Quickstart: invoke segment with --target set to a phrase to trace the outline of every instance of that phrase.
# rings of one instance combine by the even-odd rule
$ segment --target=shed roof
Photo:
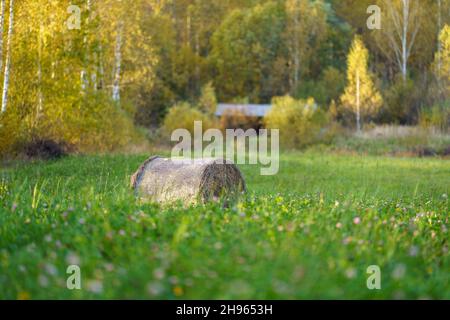
[[[218,104],[217,110],[215,114],[217,116],[221,116],[227,112],[239,111],[248,116],[259,117],[264,117],[273,106],[269,104]]]

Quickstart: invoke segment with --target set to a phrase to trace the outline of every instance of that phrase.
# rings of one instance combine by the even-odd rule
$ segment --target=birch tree
[[[347,86],[344,93],[341,98],[341,103],[343,108],[355,114],[356,118],[356,127],[358,132],[360,132],[362,128],[362,123],[364,118],[373,115],[378,111],[382,104],[382,97],[375,87],[372,76],[368,69],[368,65],[369,53],[360,37],[356,36],[354,40],[350,51],[348,57],[347,82]]]
[[[42,51],[43,43],[42,45],[43,31],[44,27],[42,21],[42,16],[40,20],[40,21],[38,37],[38,102],[37,113],[36,119],[38,119],[42,113],[43,111],[43,102],[42,83]]]
[[[292,94],[297,89],[302,72],[301,68],[308,69],[309,58],[325,35],[326,25],[326,15],[322,7],[323,3],[319,1],[313,3],[308,0],[286,0],[286,11],[287,19],[286,24],[285,39],[289,54],[289,62],[292,67],[292,72],[290,76],[290,85]]]
[[[14,0],[10,0],[9,21],[8,33],[7,40],[6,65],[5,64],[4,79],[2,97],[2,110],[1,108],[2,113],[6,112],[8,105],[8,95],[10,75],[11,57],[11,45],[13,33],[14,15]]]
[[[84,27],[83,48],[83,66],[80,75],[81,83],[81,87],[82,93],[86,93],[85,92],[89,85],[89,77],[87,69],[88,69],[89,56],[89,52],[88,39],[87,34],[88,30],[86,30],[89,26],[91,11],[92,7],[91,2],[91,0],[87,0],[86,5],[87,13],[86,22]]]
[[[450,0],[437,0],[437,35],[438,33],[437,42],[437,53],[435,56],[435,62],[434,60],[435,68],[435,73],[439,81],[440,81],[442,69],[443,68],[442,63],[442,56],[443,56],[442,52],[443,48],[442,33],[444,30],[444,26],[447,27],[450,22]]]
[[[6,4],[5,0],[1,0],[0,7],[1,5],[0,12],[0,70],[2,70],[3,66],[3,33],[4,27],[5,9]]]
[[[441,60],[441,54],[442,48],[440,39],[438,39],[438,44],[437,63],[437,73],[438,79],[440,78],[440,74],[442,65]],[[438,27],[439,33],[442,29],[442,0],[437,0],[438,2]]]
[[[121,78],[122,56],[122,44],[123,40],[122,36],[123,32],[123,20],[118,23],[116,38],[115,51],[114,55],[115,59],[115,65],[114,78],[112,94],[112,98],[114,102],[120,103],[120,82]]]
[[[383,30],[383,37],[379,39],[379,43],[383,44],[387,38],[389,46],[390,47],[382,49],[388,58],[393,60],[397,65],[402,76],[403,81],[406,81],[408,73],[408,63],[414,48],[417,36],[421,26],[420,5],[419,0],[383,0],[382,2],[384,6],[384,14],[382,30]]]
[[[442,29],[440,33],[439,40],[439,50],[436,52],[435,57],[434,65],[435,65],[434,71],[437,84],[437,94],[439,99],[445,100],[450,98],[450,25],[445,25]]]

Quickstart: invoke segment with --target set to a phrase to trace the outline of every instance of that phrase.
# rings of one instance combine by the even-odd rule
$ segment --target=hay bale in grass
[[[135,191],[137,196],[144,200],[160,203],[171,203],[179,201],[185,204],[192,204],[205,203],[211,201],[223,200],[227,203],[236,199],[238,196],[246,191],[245,181],[240,171],[232,162],[221,159],[197,159],[193,160],[179,159],[168,159],[157,156],[149,159],[145,162],[131,178],[131,186]]]

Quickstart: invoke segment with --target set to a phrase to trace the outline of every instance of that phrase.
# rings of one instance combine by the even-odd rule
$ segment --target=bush
[[[215,90],[211,82],[210,82],[203,86],[201,91],[201,95],[198,102],[198,105],[201,111],[210,116],[214,115],[216,111],[218,102],[216,97]]]
[[[320,110],[313,99],[301,100],[297,100],[289,96],[277,97],[273,99],[273,106],[264,119],[267,129],[280,129],[280,138],[283,145],[290,148],[300,148],[323,141],[328,121],[326,113]]]
[[[333,67],[327,67],[323,72],[322,76],[319,81],[308,80],[302,81],[296,91],[296,95],[295,96],[299,98],[314,97],[315,101],[321,105],[329,105],[333,100],[337,101],[345,88],[345,75],[343,74],[337,69]]]
[[[261,126],[260,120],[256,117],[248,116],[243,112],[239,110],[226,110],[220,120],[220,126],[222,130],[231,129],[241,129],[246,130],[254,128],[255,129],[259,129]]]
[[[60,143],[50,140],[37,140],[29,143],[25,146],[24,151],[25,155],[29,158],[34,159],[40,159],[47,160],[58,159],[66,156],[66,151],[67,147]]]
[[[22,127],[20,124],[20,120],[19,115],[15,114],[12,110],[9,110],[3,114],[0,114],[0,157],[10,154],[14,151],[14,148],[20,140],[22,134]]]
[[[434,128],[439,130],[442,132],[447,132],[450,128],[450,101],[442,105],[436,105],[430,108],[422,109],[419,116],[419,123],[421,127],[428,128]]]
[[[40,142],[51,141],[56,144],[70,146],[70,151],[76,151],[84,153],[117,151],[131,146],[146,144],[145,136],[135,126],[129,114],[112,103],[108,96],[100,94],[91,94],[88,98],[75,101],[70,106],[66,102],[57,100],[47,103],[39,116],[32,112],[19,114],[16,108],[9,109],[5,114],[0,116],[0,156],[6,156],[13,157],[18,154],[31,152],[30,157],[38,156],[42,152],[47,154]],[[41,145],[44,149],[40,150],[38,145]]]
[[[399,77],[390,88],[386,91],[385,102],[385,106],[383,107],[382,120],[388,123],[409,124],[417,124],[418,109],[421,101],[422,90],[410,79],[406,79],[406,81]]]
[[[111,102],[108,96],[100,94],[93,95],[86,100],[77,102],[73,107],[71,111],[58,117],[57,113],[50,111],[44,116],[44,123],[38,131],[32,135],[33,140],[36,136],[42,139],[48,139],[58,141],[63,141],[72,146],[78,151],[83,153],[98,152],[108,152],[122,149],[132,144],[138,144],[145,143],[145,137],[142,135],[134,124],[131,115]]]
[[[193,136],[194,132],[194,121],[201,121],[203,125],[203,130],[208,129],[214,127],[214,121],[205,114],[198,109],[185,102],[182,103],[178,104],[169,109],[169,111],[164,120],[162,129],[164,134],[170,136],[172,132],[178,129],[187,129]]]

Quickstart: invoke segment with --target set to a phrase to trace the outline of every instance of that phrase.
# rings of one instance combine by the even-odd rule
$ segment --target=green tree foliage
[[[145,21],[145,15],[141,12],[153,13],[139,6],[149,6],[149,1],[133,2],[137,9],[128,15],[117,14],[130,5],[131,1],[77,1],[73,3],[80,8],[80,28],[70,29],[67,23],[70,18],[78,19],[75,12],[68,13],[68,4],[55,1],[37,0],[28,2],[16,2],[14,9],[15,13],[14,32],[11,50],[11,69],[9,95],[9,106],[6,112],[0,116],[1,153],[9,152],[12,148],[32,139],[41,138],[64,142],[81,151],[106,151],[142,140],[132,121],[133,106],[140,93],[149,91],[152,85],[152,70],[154,63],[151,46],[143,30],[133,24]],[[120,107],[111,102],[111,91],[114,80],[114,43],[117,27],[122,18],[124,19],[121,78],[120,83],[124,98]]]
[[[274,68],[274,64],[277,62],[282,49],[282,33],[284,29],[285,12],[283,6],[275,2],[268,2],[250,9],[235,10],[227,17],[212,37],[212,48],[211,59],[217,70],[217,76],[215,82],[221,100],[229,100],[237,96],[243,97],[248,96],[253,102],[267,101],[275,94],[278,86],[273,84],[273,80],[277,78],[276,73],[281,71]]]
[[[309,72],[309,64],[311,57],[318,49],[325,36],[326,28],[326,13],[324,9],[324,5],[322,1],[318,1],[312,2],[308,0],[287,0],[285,5],[286,17],[286,27],[283,35],[287,49],[288,55],[287,59],[290,71],[289,74],[289,85],[291,93],[295,93],[300,81],[301,77]]]
[[[80,8],[80,29],[68,29],[68,19],[76,20],[75,11],[68,12],[69,2],[37,0],[30,1],[4,0],[0,42],[0,86],[8,102],[0,116],[0,153],[4,154],[32,139],[38,137],[64,141],[82,151],[87,151],[97,144],[96,150],[121,146],[139,138],[134,126],[157,127],[161,126],[170,107],[181,101],[198,106],[199,112],[211,115],[217,102],[269,103],[273,97],[289,94],[298,99],[313,97],[321,107],[332,105],[338,119],[348,119],[356,113],[356,70],[360,70],[360,110],[361,120],[416,124],[420,111],[448,105],[448,26],[450,19],[450,0],[236,0],[73,0],[70,4]],[[368,5],[379,4],[382,14],[382,30],[369,30],[366,25]],[[360,48],[355,59],[349,57],[347,87],[343,85],[347,55],[354,35],[359,34],[367,49]],[[375,117],[383,99],[374,87],[382,88],[385,102],[382,115]],[[9,37],[10,8],[14,14],[13,31]],[[3,78],[8,60],[10,64],[7,81]],[[369,71],[368,51],[371,58]]]
[[[422,96],[423,89],[419,87],[420,83],[415,83],[409,76],[405,79],[400,75],[398,75],[390,87],[385,90],[385,104],[382,113],[382,122],[402,124],[413,124],[417,122],[418,116],[418,112],[420,108],[421,94]]]
[[[215,90],[211,82],[209,82],[202,88],[201,95],[199,99],[199,108],[205,113],[211,116],[213,116],[216,110],[218,104],[216,95]]]

